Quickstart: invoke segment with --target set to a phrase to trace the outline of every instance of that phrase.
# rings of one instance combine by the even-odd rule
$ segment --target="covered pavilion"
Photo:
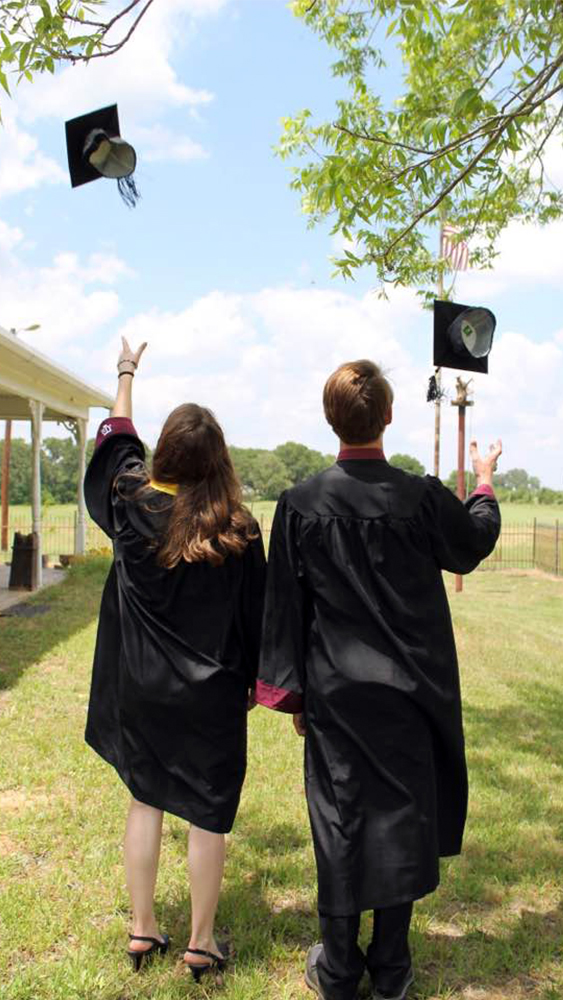
[[[32,445],[32,530],[38,537],[36,573],[37,585],[42,583],[41,534],[41,480],[40,457],[43,421],[52,421],[64,424],[74,434],[79,450],[79,472],[77,486],[77,501],[78,509],[75,539],[75,553],[84,553],[86,541],[86,515],[83,488],[86,455],[87,429],[90,408],[112,409],[113,400],[109,395],[89,385],[18,339],[15,334],[0,327],[0,420],[30,421]]]

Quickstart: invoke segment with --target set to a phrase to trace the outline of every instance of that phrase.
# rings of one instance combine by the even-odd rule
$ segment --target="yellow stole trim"
[[[151,479],[149,483],[150,487],[158,491],[166,493],[172,495],[177,495],[178,491],[178,484],[167,484],[161,483]]]

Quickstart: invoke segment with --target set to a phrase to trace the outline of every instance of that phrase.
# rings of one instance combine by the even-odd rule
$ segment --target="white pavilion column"
[[[32,531],[37,534],[38,545],[36,553],[36,577],[38,588],[42,585],[41,518],[41,475],[40,460],[42,433],[42,421],[44,409],[43,403],[30,399],[29,404],[31,412],[32,434]]]
[[[77,418],[75,422],[75,436],[79,454],[78,484],[77,491],[77,504],[78,508],[75,535],[75,554],[84,554],[86,550],[86,513],[84,493],[84,488],[83,488],[86,464],[87,428],[87,420],[83,418]]]

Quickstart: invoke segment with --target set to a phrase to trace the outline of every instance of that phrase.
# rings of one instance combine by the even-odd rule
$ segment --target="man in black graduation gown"
[[[366,965],[378,998],[404,998],[414,978],[407,941],[413,901],[433,891],[439,883],[439,857],[460,853],[467,806],[467,781],[457,658],[442,570],[468,574],[493,550],[500,528],[500,513],[492,488],[492,471],[502,448],[499,441],[482,460],[473,442],[470,449],[479,486],[463,504],[437,478],[413,476],[387,464],[382,448],[382,433],[392,417],[392,390],[376,365],[367,360],[342,365],[327,381],[323,399],[326,418],[342,443],[336,465],[281,495],[272,529],[262,650],[256,700],[265,706],[294,714],[295,729],[305,738],[305,784],[317,866],[319,913],[322,941],[308,952],[305,980],[324,1000],[353,1000]],[[374,910],[373,939],[365,957],[357,942],[361,911]]]

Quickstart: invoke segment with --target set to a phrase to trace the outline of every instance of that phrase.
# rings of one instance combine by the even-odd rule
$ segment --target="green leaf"
[[[20,71],[23,71],[27,61],[29,53],[31,49],[31,42],[25,42],[21,47],[19,54],[19,67]]]
[[[472,86],[463,91],[461,95],[457,99],[454,105],[453,111],[454,115],[458,115],[462,114],[469,104],[477,98],[480,97],[479,92],[476,88]]]
[[[11,96],[7,78],[3,71],[0,69],[0,84],[8,95]]]

